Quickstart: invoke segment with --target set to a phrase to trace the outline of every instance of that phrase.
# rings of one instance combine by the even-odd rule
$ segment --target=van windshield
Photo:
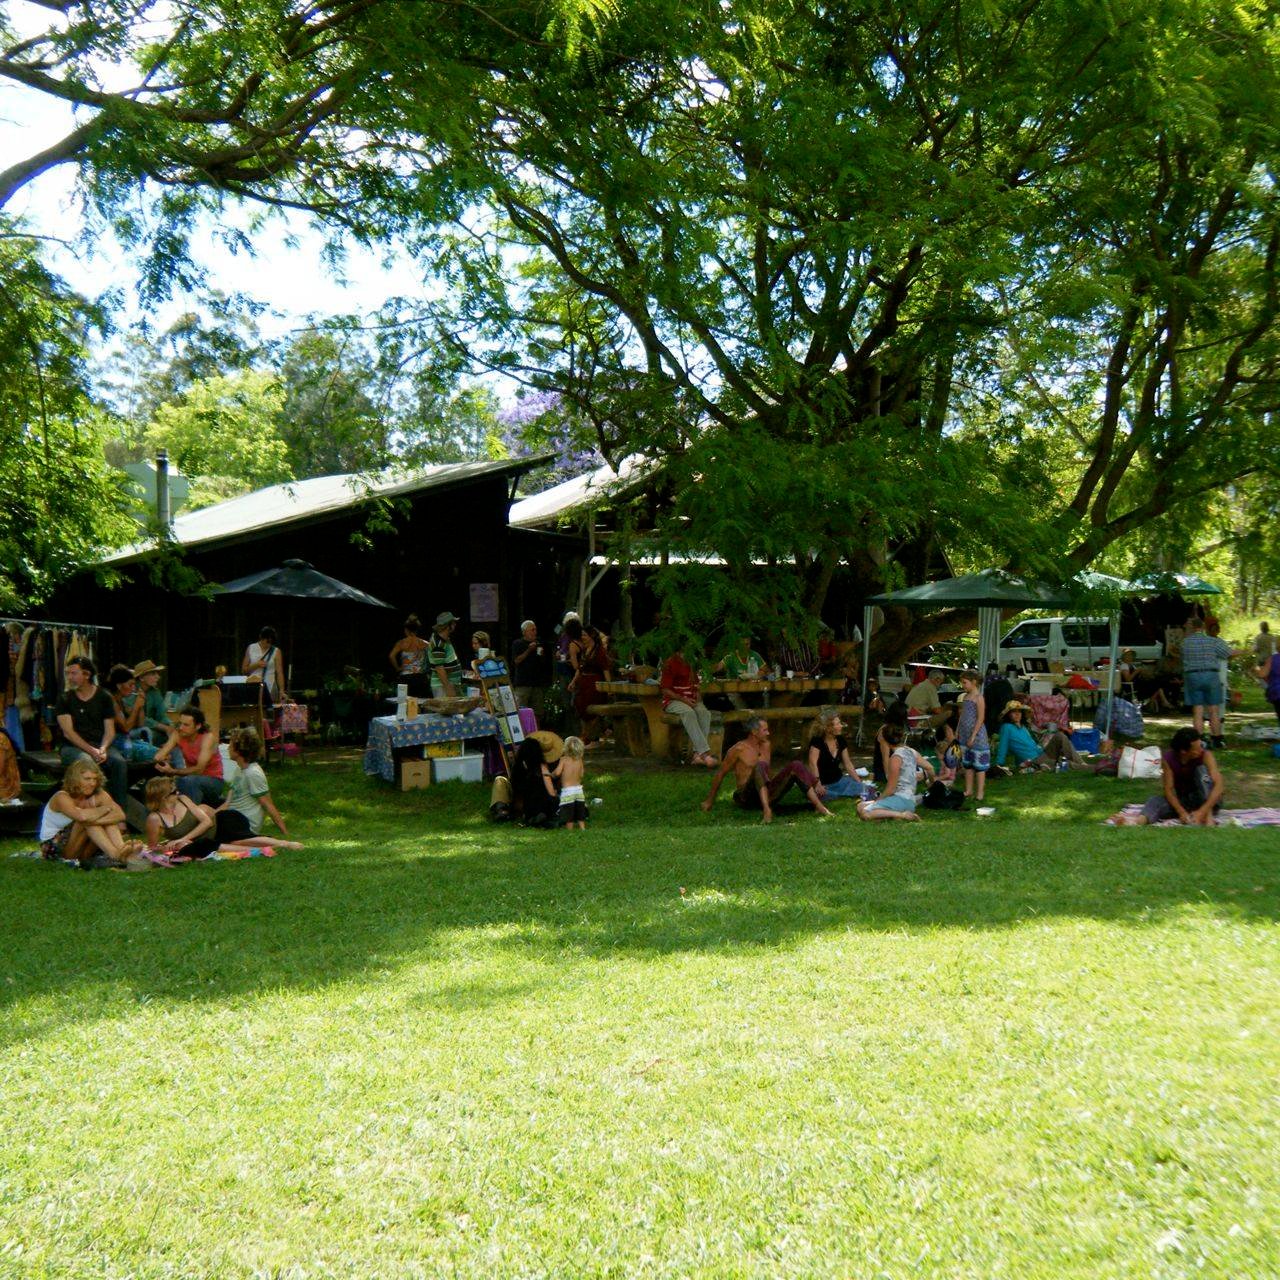
[[[1001,648],[1043,648],[1049,644],[1050,628],[1049,622],[1028,621],[1020,624],[1003,639]]]

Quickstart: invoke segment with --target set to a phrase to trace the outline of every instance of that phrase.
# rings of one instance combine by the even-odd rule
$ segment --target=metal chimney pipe
[[[171,529],[171,517],[169,483],[168,457],[166,449],[159,449],[155,458],[157,519],[163,534],[167,536]]]

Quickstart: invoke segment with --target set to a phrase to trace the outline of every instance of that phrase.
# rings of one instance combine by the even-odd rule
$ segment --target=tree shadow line
[[[0,986],[0,1007],[9,1008],[0,1044],[42,1034],[59,1023],[118,1011],[119,1000],[213,1003],[279,989],[316,989],[363,973],[431,958],[455,932],[496,929],[499,946],[544,962],[561,957],[783,951],[826,931],[1002,930],[1034,918],[1079,917],[1143,927],[1193,903],[1248,920],[1275,921],[1279,902],[1265,832],[1111,830],[1070,824],[934,820],[921,824],[859,825],[851,817],[827,823],[799,816],[766,829],[751,821],[702,822],[694,840],[685,821],[657,830],[646,824],[620,824],[581,835],[484,826],[478,821],[429,838],[433,847],[392,852],[344,841],[267,861],[137,875],[94,873],[108,882],[87,892],[83,874],[32,864],[8,879],[12,895],[42,899],[41,910],[9,911],[8,965]],[[476,1010],[528,995],[527,975],[514,974],[493,988],[460,986],[447,1000]],[[72,987],[83,993],[73,1009],[62,999],[48,1015],[19,1016],[14,1005]],[[36,888],[29,877],[66,877]]]

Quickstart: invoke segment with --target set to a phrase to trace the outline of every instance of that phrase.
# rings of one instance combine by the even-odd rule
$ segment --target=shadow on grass
[[[1244,919],[1277,919],[1274,832],[1114,829],[1096,825],[1105,812],[1145,790],[1077,775],[1016,780],[990,789],[999,816],[986,823],[967,814],[934,816],[922,824],[860,824],[847,806],[825,823],[795,810],[769,829],[723,803],[710,818],[696,809],[707,779],[687,774],[613,781],[603,767],[594,779],[606,802],[588,833],[537,832],[489,825],[477,810],[476,792],[459,786],[400,796],[357,777],[313,776],[279,786],[285,809],[316,843],[272,861],[202,866],[141,876],[79,873],[36,863],[1,863],[0,906],[7,923],[0,1005],[9,1009],[0,1043],[43,1034],[60,1024],[119,1014],[130,1003],[222,1001],[284,988],[306,990],[415,964],[447,965],[453,951],[495,946],[551,964],[568,956],[783,950],[811,936],[836,931],[993,930],[1031,919],[1078,917],[1141,926],[1193,904]],[[506,982],[424,986],[422,1001],[478,1010],[527,997],[526,975],[514,972]]]

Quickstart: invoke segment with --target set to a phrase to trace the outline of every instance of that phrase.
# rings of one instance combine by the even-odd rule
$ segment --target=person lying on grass
[[[65,771],[62,788],[51,797],[42,811],[39,833],[42,856],[47,859],[79,860],[84,865],[100,853],[115,863],[121,863],[141,850],[141,843],[125,839],[125,814],[105,789],[105,775],[97,765],[85,757],[72,762]]]
[[[1016,700],[1009,700],[1004,709],[995,758],[996,766],[1004,766],[1010,754],[1016,766],[1043,771],[1054,771],[1063,760],[1072,768],[1084,768],[1084,761],[1067,736],[1061,730],[1053,729],[1039,742],[1026,725],[1028,709]]]
[[[727,752],[712,781],[710,793],[700,806],[706,813],[711,810],[722,782],[730,770],[734,771],[736,785],[732,800],[737,807],[749,810],[759,808],[765,825],[773,820],[773,806],[793,785],[801,788],[812,807],[822,816],[831,816],[818,794],[816,776],[800,762],[789,762],[771,774],[771,747],[769,725],[763,717],[752,717],[743,723],[747,735]]]
[[[913,821],[921,820],[916,812],[918,780],[922,772],[930,786],[934,780],[934,769],[916,750],[903,745],[904,732],[901,726],[889,723],[883,730],[884,740],[891,750],[884,789],[880,798],[872,801],[859,801],[857,807],[858,816],[865,820],[895,819]]]
[[[1183,728],[1175,732],[1162,758],[1163,793],[1146,800],[1141,814],[1129,816],[1122,811],[1106,820],[1113,825],[1148,825],[1175,818],[1184,825],[1213,826],[1215,813],[1222,806],[1223,780],[1212,751],[1206,750],[1201,735],[1191,728]]]
[[[260,761],[264,744],[253,727],[243,727],[232,733],[229,745],[229,755],[232,766],[227,797],[217,810],[209,810],[216,822],[216,837],[220,843],[241,847],[269,847],[301,849],[303,844],[289,839],[284,819],[271,797],[268,781]],[[265,819],[268,815],[284,839],[274,839],[262,835]]]

